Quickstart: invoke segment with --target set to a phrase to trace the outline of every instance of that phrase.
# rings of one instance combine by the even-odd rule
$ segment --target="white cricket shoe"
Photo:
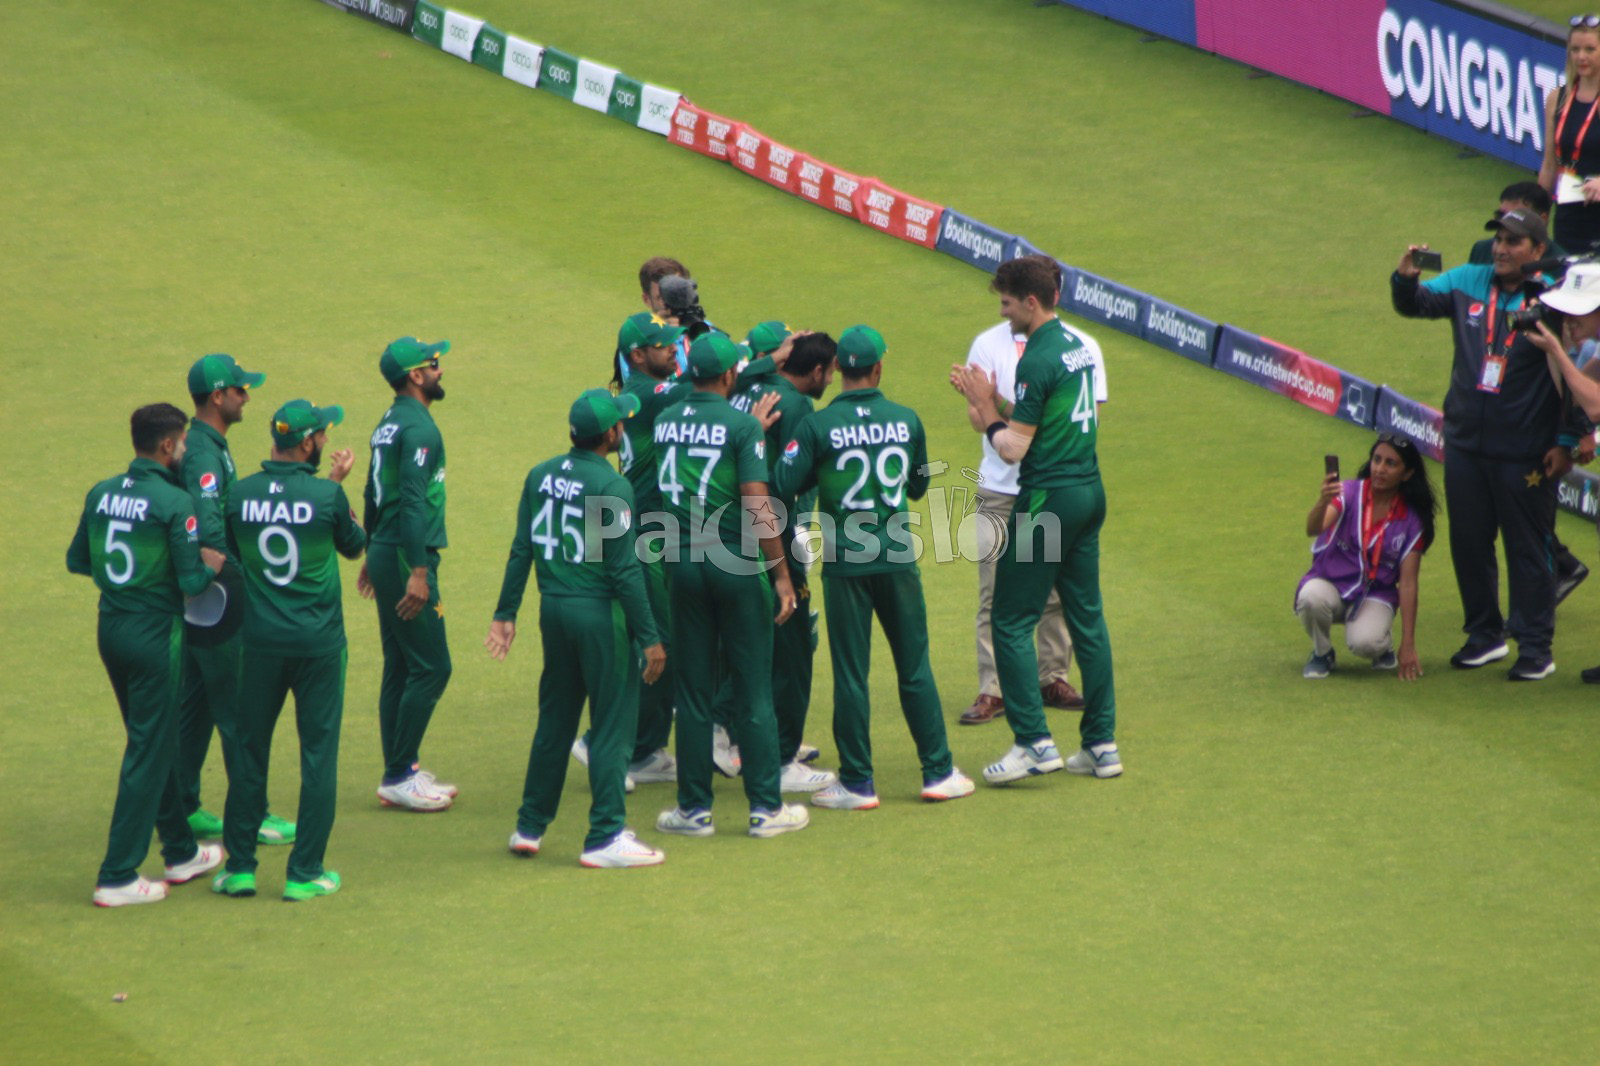
[[[452,800],[458,796],[459,790],[456,785],[439,781],[432,772],[416,767],[415,776],[421,779],[431,790]]]
[[[624,830],[604,847],[583,852],[580,858],[581,865],[590,868],[626,868],[659,865],[665,861],[665,855],[663,851],[651,847],[638,840],[632,831]]]
[[[714,766],[718,772],[729,778],[740,776],[742,763],[738,747],[732,744],[730,736],[724,727],[713,723],[713,744],[712,757]]]
[[[141,876],[123,885],[97,887],[93,894],[93,904],[100,907],[116,907],[158,902],[165,899],[167,895],[167,884],[163,881],[149,881]]]
[[[776,812],[753,810],[749,816],[749,835],[761,838],[766,838],[789,832],[801,830],[809,824],[809,813],[805,807],[797,804],[785,804]]]
[[[452,798],[434,790],[417,772],[395,784],[378,786],[377,796],[385,806],[421,812],[430,812],[448,809],[453,803]]]
[[[702,808],[686,811],[676,807],[659,814],[656,824],[658,831],[689,836],[703,837],[712,835],[715,831],[711,811]]]
[[[508,848],[511,853],[520,857],[532,857],[537,855],[541,846],[542,836],[528,836],[514,830],[509,839]]]
[[[648,756],[629,765],[628,774],[631,780],[641,784],[677,782],[676,759],[664,749],[659,749]]]
[[[1115,743],[1096,744],[1088,749],[1082,749],[1068,758],[1065,765],[1068,772],[1083,775],[1092,775],[1097,778],[1108,778],[1120,776],[1123,770],[1118,749]]]
[[[186,862],[165,867],[165,880],[168,885],[179,885],[195,879],[221,866],[226,856],[221,844],[202,844],[197,847],[196,855]]]
[[[994,785],[1004,784],[1025,778],[1061,770],[1064,762],[1052,738],[1046,735],[1027,746],[1015,745],[998,761],[986,767],[982,773],[986,781]]]
[[[813,762],[819,757],[820,753],[819,749],[815,746],[803,743],[798,746],[795,761],[808,764]]]
[[[816,806],[829,809],[844,810],[869,810],[879,807],[879,799],[874,792],[857,792],[841,782],[836,781],[812,795],[810,802]]]
[[[952,767],[952,772],[944,778],[924,785],[920,795],[923,800],[931,802],[943,801],[961,798],[971,795],[975,790],[974,782],[960,771],[959,768]]]
[[[838,779],[836,774],[828,771],[816,770],[795,760],[782,768],[780,779],[780,791],[786,793],[812,793],[834,784]]]

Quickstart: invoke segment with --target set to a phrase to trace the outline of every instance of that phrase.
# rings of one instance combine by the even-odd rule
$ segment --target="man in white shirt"
[[[994,662],[990,622],[996,563],[1004,549],[1005,529],[1018,492],[1018,465],[1005,462],[985,438],[976,496],[978,501],[979,603],[976,619],[976,639],[979,691],[976,701],[958,718],[961,725],[988,723],[1005,713]],[[1052,592],[1036,630],[1041,694],[1045,705],[1068,710],[1083,710],[1085,700],[1067,679],[1073,649],[1057,594]],[[1015,402],[1015,371],[1027,338],[1013,333],[1010,323],[1002,321],[974,338],[966,365],[983,369],[994,379],[1004,416]],[[1081,330],[1069,330],[1086,345],[1095,363],[1095,400],[1102,405],[1107,399],[1103,354],[1095,340]]]

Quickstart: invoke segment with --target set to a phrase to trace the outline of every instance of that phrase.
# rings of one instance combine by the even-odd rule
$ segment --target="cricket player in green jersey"
[[[991,621],[997,673],[1015,743],[1001,759],[984,770],[985,780],[997,785],[1061,769],[1064,764],[1042,712],[1033,635],[1051,587],[1057,590],[1082,673],[1086,705],[1080,725],[1081,749],[1064,761],[1068,771],[1104,779],[1121,775],[1122,766],[1115,738],[1115,702],[1112,657],[1099,586],[1099,532],[1105,518],[1106,500],[1096,457],[1098,419],[1092,354],[1055,316],[1061,271],[1049,257],[1033,255],[1002,263],[990,286],[999,296],[1001,314],[1027,341],[1016,371],[1016,403],[1007,421],[998,411],[993,380],[977,367],[951,368],[966,399],[973,427],[986,434],[1003,460],[1021,463],[1018,499],[1007,528],[1007,547],[997,564]]]
[[[695,390],[684,400],[658,413],[653,436],[658,455],[658,485],[677,537],[666,544],[671,594],[672,645],[678,650],[676,669],[678,807],[661,813],[656,826],[666,832],[703,837],[712,833],[712,708],[720,672],[729,674],[736,691],[732,731],[740,740],[750,836],[767,837],[804,828],[810,819],[804,807],[782,803],[771,685],[772,625],[786,623],[796,607],[780,539],[782,525],[768,492],[763,419],[770,416],[771,401],[763,400],[749,415],[732,408],[726,400],[737,379],[741,349],[724,334],[708,333],[691,344],[687,362]]]
[[[184,677],[180,701],[179,778],[191,827],[199,838],[221,837],[222,819],[200,805],[201,773],[210,747],[213,727],[219,736],[228,777],[233,780],[235,753],[240,744],[238,680],[241,650],[238,626],[219,638],[221,626],[206,628],[190,626],[186,632]],[[187,434],[181,477],[194,503],[202,543],[228,554],[224,512],[237,475],[227,440],[228,430],[242,419],[242,408],[250,399],[250,389],[263,384],[265,375],[247,372],[228,354],[210,354],[196,361],[188,372],[188,388],[196,410]],[[260,843],[284,844],[294,842],[295,824],[268,813],[262,823]]]
[[[942,801],[971,795],[974,783],[953,766],[940,700],[931,668],[925,604],[907,503],[925,495],[929,481],[925,429],[914,410],[886,399],[879,388],[887,348],[880,333],[861,324],[842,333],[835,356],[842,380],[841,392],[828,406],[801,422],[777,466],[777,488],[780,498],[792,498],[816,485],[823,514],[823,581],[834,678],[834,735],[840,756],[839,781],[813,795],[812,804],[831,809],[868,810],[880,805],[873,779],[868,678],[874,613],[883,628],[895,664],[902,712],[919,754],[923,800]]]
[[[223,822],[228,865],[213,878],[212,891],[237,898],[256,895],[256,841],[267,804],[267,786],[272,737],[286,698],[292,691],[301,752],[298,837],[288,859],[283,899],[300,902],[339,891],[340,876],[322,864],[335,816],[338,759],[347,659],[338,555],[359,559],[367,541],[341,484],[355,461],[348,448],[332,452],[328,479],[316,477],[327,440],[327,429],[344,421],[343,409],[296,399],[279,408],[271,420],[272,453],[259,472],[236,483],[226,510],[229,537],[248,589],[240,683],[244,754],[231,780]]]
[[[130,424],[135,457],[126,472],[96,484],[89,492],[65,561],[69,572],[90,576],[99,589],[98,647],[128,734],[105,853],[92,902],[106,908],[164,900],[168,885],[191,881],[222,863],[220,845],[198,845],[188,822],[177,777],[177,703],[182,674],[184,598],[204,593],[225,562],[222,553],[201,543],[198,520],[178,473],[184,450],[185,415],[171,404],[154,404],[134,410]],[[159,834],[165,868],[164,880],[151,882],[137,873],[149,850],[152,828]]]
[[[380,359],[379,370],[396,395],[371,436],[371,460],[364,495],[364,528],[368,537],[368,557],[358,578],[358,589],[376,599],[384,666],[379,697],[380,731],[385,767],[377,794],[384,805],[415,811],[441,811],[451,806],[458,790],[420,767],[420,748],[435,708],[452,673],[437,575],[441,549],[446,548],[446,460],[442,437],[430,413],[431,404],[444,398],[438,359],[451,348],[448,341],[425,344],[406,336],[388,345]]]
[[[499,602],[485,643],[493,657],[503,660],[514,639],[516,620],[531,567],[537,572],[543,664],[539,687],[539,718],[530,753],[522,803],[508,848],[517,856],[537,855],[546,829],[556,814],[583,705],[589,702],[591,726],[587,755],[591,796],[590,827],[579,862],[594,869],[658,865],[666,857],[625,829],[625,779],[636,732],[641,677],[647,687],[658,685],[667,659],[635,550],[633,487],[611,467],[607,457],[622,446],[624,421],[640,412],[638,397],[594,389],[581,394],[569,412],[570,451],[533,467],[525,481]]]
[[[772,687],[782,769],[780,787],[782,792],[816,792],[838,780],[835,774],[808,766],[798,758],[804,745],[814,757],[815,749],[803,744],[803,732],[810,702],[818,615],[812,604],[805,563],[796,553],[796,524],[800,514],[814,507],[814,492],[800,500],[777,493],[787,515],[781,538],[789,575],[797,597],[797,616],[774,630]],[[800,423],[810,415],[832,380],[836,345],[826,333],[795,332],[779,321],[766,321],[752,328],[746,342],[753,353],[788,352],[781,365],[763,373],[744,373],[729,401],[735,409],[747,412],[766,395],[778,397],[771,410],[777,419],[765,429],[769,485],[785,443],[794,439]],[[731,710],[731,686],[725,686],[721,707]]]

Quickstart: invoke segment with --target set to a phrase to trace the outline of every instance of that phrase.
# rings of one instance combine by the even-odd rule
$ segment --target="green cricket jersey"
[[[678,522],[680,548],[703,550],[716,540],[737,556],[757,561],[761,558],[759,544],[743,545],[744,531],[751,528],[751,517],[745,512],[740,491],[741,483],[767,483],[766,441],[761,425],[754,417],[732,407],[724,396],[705,391],[692,391],[685,400],[661,410],[652,431],[658,455],[658,484],[667,513]],[[777,535],[779,531],[754,529],[755,537]],[[715,522],[715,536],[706,523]]]
[[[878,388],[843,391],[828,405],[800,423],[796,436],[786,445],[776,473],[779,495],[789,497],[817,485],[819,505],[829,520],[822,525],[825,574],[835,577],[878,574],[914,566],[917,552],[905,504],[922,497],[928,488],[926,436],[919,416],[909,408],[886,399]]]
[[[216,574],[201,562],[199,524],[192,501],[181,485],[179,475],[151,459],[134,459],[126,473],[100,482],[88,493],[78,527],[67,553],[68,571],[91,576],[101,591],[100,612],[153,612],[180,616],[184,608],[183,597],[202,593]]]
[[[1016,402],[1010,420],[1036,427],[1036,433],[1019,469],[1019,492],[1074,486],[1092,482],[1099,478],[1096,451],[1098,419],[1094,385],[1094,363],[1088,348],[1055,318],[1034,331],[1029,338],[1016,370]]]
[[[180,466],[182,483],[192,497],[200,529],[201,544],[227,553],[225,511],[229,494],[237,476],[226,437],[196,417],[191,422],[186,437],[185,453]]]
[[[638,397],[641,406],[637,413],[623,421],[624,435],[619,454],[622,471],[632,486],[639,515],[649,514],[661,511],[661,500],[656,471],[657,453],[653,438],[653,426],[660,411],[683,400],[692,391],[689,383],[673,380],[659,381],[641,372],[634,372],[624,383],[621,393]]]
[[[615,598],[620,602],[630,632],[645,647],[659,642],[664,636],[658,632],[646,596],[642,566],[635,552],[634,493],[629,481],[616,473],[607,460],[591,451],[575,449],[535,466],[528,474],[519,503],[517,522],[494,619],[516,620],[531,567],[535,570],[541,597]]]
[[[426,551],[446,548],[446,460],[442,437],[426,405],[410,396],[397,396],[370,438],[372,456],[364,494],[364,527],[371,542],[398,545],[407,568],[426,565]]]
[[[248,589],[243,632],[249,648],[283,655],[314,656],[339,651],[346,643],[342,612],[342,586],[336,553],[352,559],[360,557],[367,542],[341,484],[317,475],[312,464],[269,460],[262,463],[262,471],[235,483],[226,511],[228,531]]]
[[[801,422],[812,414],[815,408],[812,399],[795,388],[789,380],[776,370],[749,377],[741,375],[738,390],[730,398],[730,404],[737,409],[748,413],[767,393],[777,392],[779,399],[774,409],[779,419],[765,432],[769,483],[776,495],[776,469],[784,448],[788,442],[795,439]],[[798,497],[779,494],[779,498],[786,511],[786,521],[783,538],[786,550],[793,561],[793,547],[798,516],[816,507],[816,492],[810,491]]]

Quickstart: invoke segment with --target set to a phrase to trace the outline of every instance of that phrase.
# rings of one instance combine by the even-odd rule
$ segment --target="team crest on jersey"
[[[186,518],[185,525],[185,530],[190,540],[197,539],[198,522],[195,516],[191,515]]]
[[[764,440],[757,440],[754,445],[754,454],[759,459],[764,459],[765,455],[765,444]]]
[[[415,463],[420,467],[425,465],[429,449],[425,447],[416,449],[414,459]]]
[[[199,479],[199,486],[204,497],[216,497],[218,488],[218,480],[215,474],[209,471],[202,474]]]
[[[661,394],[667,392],[672,386],[672,381],[661,381],[653,390],[655,394]]]
[[[1019,401],[1023,400],[1026,392],[1027,387],[1027,383],[1019,383],[1016,387],[1015,391],[1016,399]]]
[[[799,449],[798,439],[790,441],[786,446],[783,453],[783,457],[786,461],[794,459],[798,455]]]

